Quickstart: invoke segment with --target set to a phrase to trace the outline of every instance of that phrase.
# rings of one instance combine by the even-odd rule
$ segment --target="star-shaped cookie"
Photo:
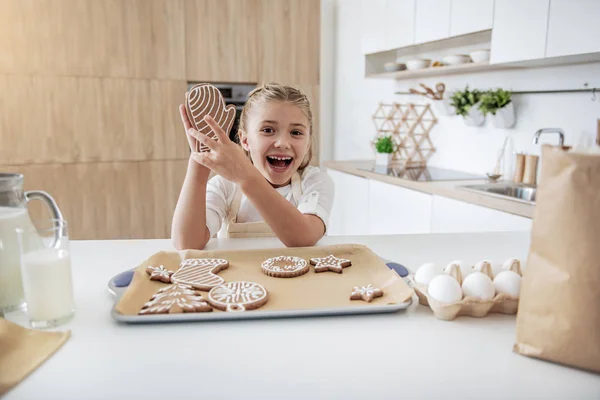
[[[338,273],[342,273],[343,268],[351,266],[351,262],[350,260],[338,258],[332,255],[322,258],[314,258],[310,259],[310,262],[314,267],[315,272],[321,272],[330,271]]]
[[[369,284],[370,285],[359,287],[354,287],[350,297],[351,300],[362,300],[367,302],[371,302],[375,298],[383,296],[383,290],[376,288]]]
[[[157,267],[153,266],[147,266],[146,271],[150,276],[150,280],[159,281],[166,283],[171,283],[171,275],[174,273],[163,266],[161,265]]]

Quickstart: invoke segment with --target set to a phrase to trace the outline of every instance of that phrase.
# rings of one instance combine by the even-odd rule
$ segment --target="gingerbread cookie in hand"
[[[224,131],[228,134],[232,127],[236,114],[235,105],[226,105],[220,91],[215,86],[205,83],[193,86],[186,94],[186,100],[185,105],[188,117],[193,127],[199,132],[214,140],[217,140],[216,135],[204,120],[205,115],[210,115]],[[208,147],[196,141],[196,152],[203,152],[210,151]]]

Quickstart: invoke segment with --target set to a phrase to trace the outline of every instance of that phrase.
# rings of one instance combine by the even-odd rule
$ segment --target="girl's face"
[[[244,149],[249,152],[254,165],[269,182],[275,187],[286,186],[290,181],[292,176],[302,163],[309,149],[310,143],[310,136],[308,120],[299,107],[288,103],[276,102],[270,102],[261,107],[257,107],[248,115],[247,126],[248,132],[241,139],[241,143]]]

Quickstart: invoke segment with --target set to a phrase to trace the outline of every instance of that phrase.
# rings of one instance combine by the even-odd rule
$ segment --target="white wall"
[[[369,142],[376,133],[371,117],[379,102],[411,102],[421,103],[428,101],[418,96],[393,95],[395,90],[406,91],[422,82],[432,87],[439,81],[443,81],[448,89],[463,88],[467,83],[472,88],[488,89],[498,87],[515,90],[539,90],[581,88],[586,81],[590,86],[600,87],[600,63],[518,70],[508,70],[453,76],[446,76],[410,81],[377,80],[364,78],[364,57],[361,51],[361,0],[337,0],[335,12],[335,24],[332,28],[335,38],[333,130],[334,138],[332,158],[337,160],[360,159],[372,159],[373,155]],[[483,127],[467,127],[458,116],[448,117],[438,116],[438,124],[432,131],[431,138],[438,151],[430,160],[430,165],[461,170],[481,174],[493,169],[497,155],[507,134],[510,139],[510,148],[518,151],[539,154],[539,145],[532,144],[532,136],[537,129],[545,127],[561,127],[566,133],[565,143],[572,145],[592,143],[596,133],[597,119],[600,119],[600,93],[593,102],[589,93],[572,94],[551,94],[515,95],[513,99],[517,112],[517,122],[511,130],[494,129],[489,121]],[[553,134],[539,142],[556,143],[557,137]]]

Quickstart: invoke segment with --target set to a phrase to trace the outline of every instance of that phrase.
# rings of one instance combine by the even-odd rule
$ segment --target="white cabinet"
[[[454,36],[461,35],[484,30],[492,29],[494,9],[494,0],[452,0],[450,12],[450,36]]]
[[[387,0],[362,0],[362,50],[364,54],[378,52],[383,50],[385,46],[385,26],[382,22],[382,19],[385,14],[385,11]]]
[[[415,5],[415,0],[387,0],[386,18],[384,19],[385,29],[385,49],[392,49],[412,45],[414,42],[414,27]]]
[[[414,16],[415,0],[363,0],[362,5],[362,50],[364,54],[379,52],[410,45],[414,43]]]
[[[416,0],[415,9],[415,43],[422,43],[441,39],[448,38],[450,34],[450,16],[451,0]]]
[[[531,219],[487,208],[440,196],[433,196],[431,233],[469,232],[513,231],[526,231],[531,230],[532,223]]]
[[[369,183],[369,234],[377,235],[380,234],[409,234],[428,233],[430,229],[431,213],[431,195],[408,189],[394,185],[372,180]]]
[[[504,0],[495,2],[491,44],[491,64],[538,59],[545,57],[547,31],[550,0]]]
[[[550,3],[546,57],[553,57],[587,53],[600,52],[600,0],[551,0]]]
[[[368,212],[369,190],[369,180],[365,178],[360,177],[328,169],[327,172],[334,182],[335,188],[335,197],[329,221],[327,235],[364,235],[368,234]]]

